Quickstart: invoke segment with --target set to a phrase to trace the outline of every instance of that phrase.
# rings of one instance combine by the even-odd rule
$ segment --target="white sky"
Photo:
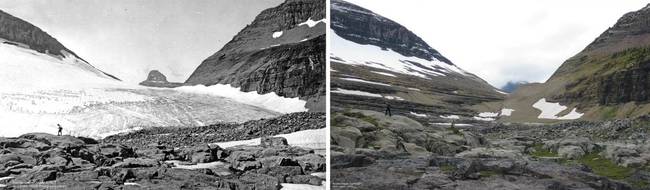
[[[279,5],[284,0],[194,0],[188,1],[172,0],[8,0],[0,0],[0,9],[33,24],[47,32],[81,57],[100,69],[130,83],[138,83],[146,79],[149,70],[158,69],[171,81],[184,82],[194,70],[203,60],[217,51],[237,33],[253,20],[262,10]]]
[[[422,38],[430,45],[463,69],[478,75],[496,87],[500,87],[509,81],[518,81],[543,82],[567,59],[580,51],[620,18],[623,14],[643,8],[649,2],[638,0],[495,0],[488,1],[474,0],[347,0],[361,6],[401,24]]]

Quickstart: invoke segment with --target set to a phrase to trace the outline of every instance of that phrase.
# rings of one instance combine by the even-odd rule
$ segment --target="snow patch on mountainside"
[[[272,35],[273,38],[278,38],[282,36],[283,35],[283,31],[276,31],[278,32],[274,32]]]
[[[410,114],[418,117],[427,117],[427,115],[426,114],[422,114],[414,112],[410,112]]]
[[[383,95],[371,93],[362,91],[354,90],[349,90],[340,88],[336,88],[338,89],[331,90],[331,93],[335,93],[352,95],[365,96],[372,97],[376,97],[381,98],[382,96]]]
[[[448,119],[459,119],[461,118],[457,115],[442,115],[439,117],[443,118]]]
[[[414,57],[407,57],[391,50],[382,50],[380,47],[372,45],[363,45],[345,39],[339,36],[335,31],[331,30],[331,55],[338,58],[336,59],[342,63],[353,65],[362,65],[394,72],[416,76],[424,78],[429,78],[429,76],[445,76],[451,73],[457,73],[463,75],[469,75],[467,72],[457,67],[435,59],[431,61]]]
[[[384,98],[391,100],[396,100],[403,101],[406,100],[402,98],[397,96],[384,96]]]
[[[499,115],[499,113],[493,112],[482,112],[481,114],[480,112],[478,116],[481,117],[495,117]]]
[[[397,77],[395,75],[388,73],[382,72],[372,71],[370,72],[378,74],[392,77]]]
[[[312,27],[316,26],[317,24],[321,22],[325,23],[326,21],[326,19],[322,19],[317,21],[315,21],[310,18],[308,20],[302,23],[298,24],[298,26],[306,25],[311,28]]]
[[[501,116],[511,116],[512,112],[516,111],[513,109],[503,108],[501,111]]]
[[[242,92],[238,86],[237,88],[224,84],[218,84],[210,86],[199,85],[193,86],[185,86],[174,88],[179,91],[191,93],[197,93],[206,94],[228,98],[241,103],[261,107],[270,110],[282,113],[302,112],[307,110],[305,107],[306,101],[298,99],[298,97],[294,98],[287,98],[279,96],[273,92],[265,94],[259,94],[255,91],[249,92]]]
[[[555,103],[547,102],[545,98],[542,98],[532,105],[535,108],[541,111],[540,115],[537,117],[540,119],[549,119],[566,120],[570,120],[577,119],[581,117],[582,117],[583,113],[579,113],[575,107],[570,113],[559,117],[556,115],[568,108],[565,106],[560,105],[559,103]]]
[[[391,86],[391,85],[383,83],[368,81],[360,79],[354,78],[341,78],[339,79],[344,80],[356,82],[364,83],[376,85],[387,86]]]

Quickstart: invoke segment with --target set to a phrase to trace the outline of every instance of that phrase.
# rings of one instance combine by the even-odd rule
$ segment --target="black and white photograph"
[[[0,0],[0,118],[0,189],[325,189],[327,165],[326,90],[326,35],[327,21],[326,0],[200,0],[186,1],[164,0],[26,0],[22,1]]]

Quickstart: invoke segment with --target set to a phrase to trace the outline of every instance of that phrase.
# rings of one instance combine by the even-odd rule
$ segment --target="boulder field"
[[[650,148],[647,137],[650,131],[647,119],[619,120],[604,122],[587,122],[581,121],[551,124],[492,123],[478,124],[440,123],[430,123],[424,124],[400,115],[386,116],[382,113],[373,111],[348,109],[333,113],[331,120],[331,168],[332,189],[534,189],[617,189],[621,190],[650,189]]]

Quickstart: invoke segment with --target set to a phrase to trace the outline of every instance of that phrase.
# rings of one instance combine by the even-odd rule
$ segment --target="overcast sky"
[[[217,51],[237,33],[253,20],[262,10],[279,5],[284,0],[194,0],[188,1],[172,0],[0,0],[0,9],[35,25],[47,32],[81,57],[102,70],[130,83],[138,83],[145,79],[149,70],[158,69],[172,81],[184,82],[198,65],[206,58]]]
[[[649,2],[638,0],[494,0],[489,1],[477,0],[399,0],[347,0],[395,21],[403,25],[422,38],[431,46],[460,67],[481,77],[494,86],[500,87],[508,81],[518,81],[543,82],[567,59],[580,51],[620,18],[623,14],[643,8]]]

